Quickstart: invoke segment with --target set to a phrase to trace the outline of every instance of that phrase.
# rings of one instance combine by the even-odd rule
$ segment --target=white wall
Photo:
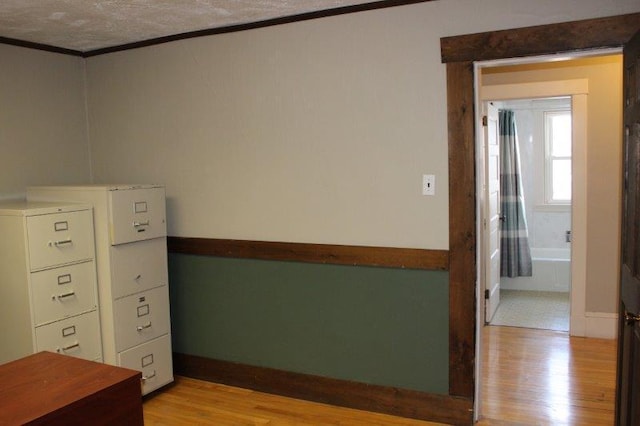
[[[603,1],[449,0],[423,3],[177,42],[89,58],[87,62],[91,144],[95,181],[149,181],[166,183],[169,200],[169,231],[170,235],[448,249],[447,135],[445,66],[440,63],[439,37],[443,36],[627,13],[640,10],[636,0]],[[424,197],[419,193],[422,173],[437,174],[436,197]]]
[[[421,19],[398,9],[390,13],[374,13],[340,17],[185,41],[93,58],[88,60],[89,104],[95,181],[150,181],[166,183],[169,202],[169,235],[344,244],[448,248],[446,107],[432,101],[444,98],[444,67],[428,58],[438,58],[438,44],[423,46],[418,33],[397,30],[404,24],[419,29]],[[436,197],[424,197],[420,193],[423,172],[437,175]],[[431,88],[426,74],[443,84]]]
[[[84,182],[90,179],[90,163],[87,139],[84,88],[84,63],[82,59],[71,56],[0,44],[0,199],[24,197],[26,186],[37,184],[60,184]]]

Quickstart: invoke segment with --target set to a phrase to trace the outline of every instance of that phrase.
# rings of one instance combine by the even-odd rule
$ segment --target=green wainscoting
[[[180,254],[169,254],[169,266],[172,324],[174,352],[294,372],[441,394],[448,394],[448,314],[448,272],[237,259]]]

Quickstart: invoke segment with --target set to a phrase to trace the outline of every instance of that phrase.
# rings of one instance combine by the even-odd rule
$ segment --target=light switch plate
[[[422,194],[424,195],[428,195],[432,196],[435,195],[435,175],[429,174],[425,174],[424,176],[423,174]]]

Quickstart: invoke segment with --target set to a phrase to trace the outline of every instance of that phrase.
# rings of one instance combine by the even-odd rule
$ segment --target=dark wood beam
[[[449,321],[449,390],[451,395],[469,397],[474,396],[475,330],[476,302],[475,295],[476,260],[476,234],[475,161],[473,67],[472,62],[447,63],[448,123],[449,153],[449,236],[450,242]]]
[[[235,240],[200,238],[168,237],[168,248],[171,253],[179,253],[224,257],[317,263],[345,265],[370,266],[430,270],[447,270],[449,266],[449,260],[448,251],[406,248],[356,246],[300,243]]]
[[[479,61],[560,53],[598,48],[620,47],[629,40],[634,33],[640,28],[640,13],[538,26],[441,38],[441,54],[443,63],[469,61]]]

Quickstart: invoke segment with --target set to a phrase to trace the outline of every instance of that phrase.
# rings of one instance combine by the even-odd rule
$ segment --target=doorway
[[[517,174],[520,185],[526,235],[529,250],[525,260],[531,267],[531,274],[519,274],[514,271],[505,271],[500,278],[500,302],[494,316],[486,321],[491,325],[529,328],[569,332],[570,318],[571,260],[571,128],[572,116],[570,95],[557,97],[518,99],[491,102],[501,110],[513,112],[515,127],[519,169]],[[486,68],[483,73],[491,72],[493,68]]]
[[[547,237],[535,234],[535,227],[532,232],[534,248],[570,248],[569,286],[565,289],[570,295],[570,321],[565,330],[576,336],[606,337],[595,334],[590,321],[593,314],[589,309],[586,302],[587,274],[587,244],[590,240],[589,235],[595,227],[587,228],[587,211],[592,212],[593,206],[587,204],[589,192],[587,174],[588,164],[592,166],[595,162],[587,163],[587,145],[594,146],[589,140],[587,121],[588,102],[599,100],[597,95],[588,96],[591,91],[609,90],[608,94],[614,93],[611,88],[597,88],[593,78],[585,74],[573,74],[567,70],[573,68],[607,66],[608,61],[620,64],[620,54],[608,51],[596,57],[577,57],[565,60],[562,64],[555,62],[545,62],[546,58],[529,59],[527,63],[497,64],[490,62],[476,64],[476,86],[478,90],[476,101],[476,110],[481,111],[481,102],[492,101],[501,108],[525,111],[534,105],[544,112],[571,111],[573,140],[572,159],[573,179],[571,199],[573,206],[545,206],[545,200],[535,188],[530,193],[527,209],[530,213],[529,223],[533,224],[535,211],[560,213],[563,209],[567,217],[555,224],[551,223],[547,214],[539,217],[541,228],[561,227],[552,232],[553,242],[549,242]],[[620,134],[619,121],[613,120],[609,124],[613,129],[614,138],[609,146],[610,150],[617,152]],[[501,289],[522,289],[525,284],[522,279],[517,278],[514,283],[501,280]],[[526,146],[521,150],[524,161],[535,161],[535,147],[527,148],[524,140]],[[545,284],[547,290],[565,290],[557,280],[557,276]],[[540,75],[553,75],[571,79],[541,81]],[[485,196],[480,185],[477,190],[479,201],[478,209],[482,217],[481,201]],[[617,251],[618,235],[609,241],[609,250]],[[485,269],[492,266],[480,252],[480,267]],[[600,192],[600,202],[619,203],[615,196],[607,200]],[[482,228],[480,229],[477,247],[485,247]],[[614,168],[607,174],[615,180],[619,175],[618,168]],[[481,340],[484,332],[479,337],[480,346],[492,344]],[[613,96],[620,106],[622,102],[620,96]],[[608,338],[615,338],[615,328],[609,334]],[[527,327],[526,325],[504,323],[499,325],[512,325]],[[545,241],[541,247],[534,247],[539,241]],[[616,282],[615,271],[610,278],[612,282]],[[479,326],[485,322],[482,318],[477,318]],[[481,142],[477,142],[476,153],[480,150]],[[621,67],[617,70],[619,82],[621,75]],[[567,230],[572,243],[567,242]],[[611,191],[618,194],[614,184]],[[598,191],[592,192],[591,197],[597,196]],[[477,276],[486,277],[481,270]],[[599,120],[593,113],[590,119]],[[501,305],[506,301],[503,293]],[[482,180],[480,171],[477,182]],[[543,247],[551,244],[558,247]],[[482,395],[483,400],[491,395]],[[485,362],[479,358],[479,365]],[[615,259],[609,263],[616,265]],[[480,159],[477,168],[481,169]],[[479,314],[484,310],[478,307]]]
[[[553,202],[545,192],[553,180],[547,173],[553,159],[545,158],[544,142],[539,142],[532,150],[524,142],[523,164],[534,162],[543,183],[528,190],[525,203],[530,225],[530,241],[534,243],[532,252],[537,259],[534,268],[546,275],[543,290],[570,290],[570,334],[575,336],[615,338],[616,334],[616,318],[615,283],[617,279],[617,261],[619,250],[619,205],[621,154],[621,133],[618,128],[621,117],[621,56],[618,50],[604,50],[585,56],[577,56],[549,62],[549,58],[541,57],[518,61],[510,64],[489,62],[476,63],[477,111],[485,101],[497,101],[516,108],[537,104],[542,111],[536,113],[542,122],[546,112],[549,118],[562,111],[572,110],[572,150],[570,159],[572,172],[571,201],[573,207],[568,218],[568,206]],[[523,278],[506,284],[507,289],[527,289],[527,279]],[[607,290],[595,301],[594,290],[601,287],[603,283],[610,283]],[[540,229],[551,230],[551,235],[546,237],[535,234]],[[569,289],[561,284],[569,274]],[[597,169],[606,177],[606,181],[598,179]],[[478,187],[479,200],[483,198],[483,187]],[[484,259],[480,257],[481,267],[486,268]],[[481,151],[480,140],[475,149]],[[479,242],[483,239],[480,231]]]
[[[447,37],[441,39],[441,59],[446,65],[448,139],[449,147],[449,182],[450,278],[449,351],[450,355],[449,372],[449,395],[467,399],[474,403],[474,418],[478,417],[478,405],[482,397],[475,373],[481,369],[481,342],[478,338],[483,328],[483,322],[479,321],[477,315],[468,314],[477,310],[477,300],[482,297],[479,277],[480,253],[477,244],[480,222],[480,213],[476,208],[477,184],[475,173],[478,162],[475,154],[477,119],[474,109],[478,87],[474,77],[474,65],[479,61],[499,60],[503,58],[530,57],[548,54],[560,58],[563,53],[603,50],[613,47],[619,49],[626,44],[637,31],[640,20],[640,13],[624,15],[482,33]]]

